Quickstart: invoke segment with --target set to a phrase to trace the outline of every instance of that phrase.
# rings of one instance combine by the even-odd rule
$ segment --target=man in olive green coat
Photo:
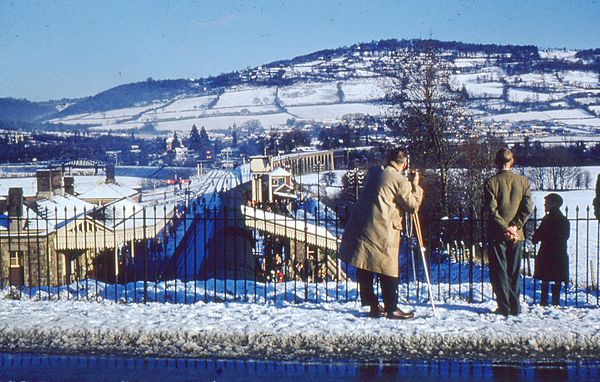
[[[413,317],[413,312],[404,312],[397,307],[398,261],[403,212],[415,213],[421,204],[423,191],[419,186],[419,175],[415,172],[410,181],[403,174],[408,162],[407,154],[402,149],[394,149],[388,157],[388,164],[384,169],[380,166],[371,169],[366,179],[364,189],[355,205],[343,236],[339,254],[340,259],[357,268],[357,278],[360,288],[361,301],[364,306],[370,306],[370,316],[377,317],[384,314],[390,319],[404,319]],[[376,273],[379,276],[385,310],[381,309],[373,290],[373,279]]]
[[[493,290],[496,296],[498,306],[496,313],[504,315],[517,315],[521,312],[519,295],[520,287],[520,273],[524,236],[523,227],[532,211],[531,191],[526,178],[512,172],[511,168],[514,163],[513,153],[504,147],[497,152],[495,162],[499,172],[485,181],[484,198],[484,206],[487,211],[488,219],[488,250],[490,278]]]

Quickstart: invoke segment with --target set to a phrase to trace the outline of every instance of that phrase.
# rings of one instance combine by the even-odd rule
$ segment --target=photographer
[[[385,316],[390,319],[408,319],[413,317],[413,312],[405,312],[397,308],[398,292],[398,257],[400,242],[400,232],[402,228],[402,216],[404,212],[415,213],[422,202],[423,191],[419,184],[419,174],[415,172],[410,174],[411,180],[402,174],[408,167],[408,157],[404,150],[395,149],[389,154],[387,167],[377,166],[369,170],[363,191],[356,203],[344,232],[339,254],[340,259],[357,268],[357,280],[359,284],[362,305],[370,307],[369,317]],[[380,307],[377,297],[374,292],[373,281],[375,275],[379,276],[384,304],[384,308]]]

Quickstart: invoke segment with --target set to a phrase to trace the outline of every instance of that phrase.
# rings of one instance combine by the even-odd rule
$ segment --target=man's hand
[[[409,174],[409,178],[411,182],[414,186],[418,186],[420,177],[418,171],[414,170]]]
[[[505,234],[505,237],[507,240],[516,241],[519,239],[518,234],[518,230],[516,226],[512,225],[508,227],[504,234]]]

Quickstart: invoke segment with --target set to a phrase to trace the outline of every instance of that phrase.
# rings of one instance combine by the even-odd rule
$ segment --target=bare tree
[[[544,167],[530,167],[527,171],[525,175],[529,180],[533,189],[541,190],[545,189],[547,175]]]
[[[479,138],[470,138],[461,145],[462,151],[462,162],[461,166],[462,170],[456,170],[457,174],[451,177],[451,186],[456,192],[452,193],[450,199],[450,204],[453,210],[461,211],[465,214],[473,213],[475,217],[478,216],[482,205],[483,197],[483,186],[485,179],[493,175],[496,171],[492,164],[497,150],[503,146],[502,140],[496,137],[490,136]]]
[[[319,179],[319,183],[323,183],[325,186],[329,187],[334,186],[337,180],[337,176],[335,172],[329,171],[331,172],[326,172],[322,174],[320,181]]]
[[[548,156],[550,165],[547,169],[548,175],[548,182],[551,190],[561,190],[576,188],[577,179],[580,175],[582,171],[578,168],[573,166],[573,164],[569,157],[567,148],[563,146],[559,146],[551,149]]]
[[[590,189],[591,184],[592,182],[592,178],[590,172],[586,170],[586,171],[583,172],[583,179],[584,187],[586,190]]]
[[[472,132],[472,120],[464,108],[460,90],[452,87],[450,81],[450,63],[442,57],[442,53],[428,43],[411,51],[398,51],[393,56],[394,60],[387,75],[387,96],[392,105],[389,110],[388,125],[398,133],[399,138],[407,142],[413,162],[417,162],[420,167],[425,166],[435,169],[439,183],[439,202],[442,213],[447,216],[449,212],[449,169],[457,164],[461,153],[459,142],[465,140]]]

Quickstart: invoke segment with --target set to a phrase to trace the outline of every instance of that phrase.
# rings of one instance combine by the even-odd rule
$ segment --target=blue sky
[[[531,44],[541,47],[600,48],[600,0],[436,1],[431,0],[359,1],[250,1],[190,1],[78,0],[66,1],[0,0],[0,97],[26,98],[34,101],[89,96],[121,84],[140,81],[150,77],[157,79],[198,78],[294,57],[318,50],[350,45],[359,42],[391,38],[430,38],[478,43]]]

